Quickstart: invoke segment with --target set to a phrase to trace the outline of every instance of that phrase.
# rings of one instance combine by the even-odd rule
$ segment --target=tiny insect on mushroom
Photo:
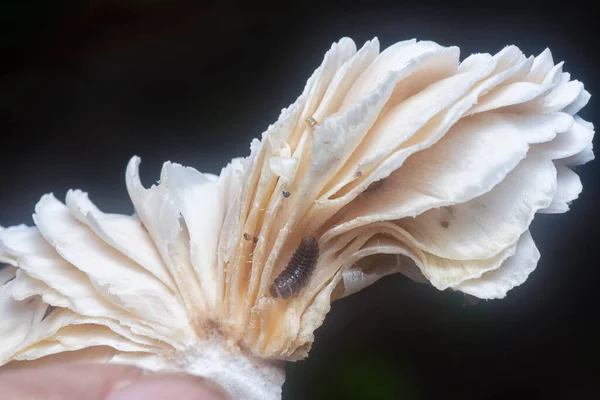
[[[318,124],[318,122],[312,117],[310,117],[306,119],[306,122],[310,128],[314,129]]]
[[[298,293],[309,281],[316,264],[319,254],[319,249],[318,242],[314,237],[307,235],[302,240],[286,267],[275,279],[269,291],[274,298],[279,297],[286,299]]]

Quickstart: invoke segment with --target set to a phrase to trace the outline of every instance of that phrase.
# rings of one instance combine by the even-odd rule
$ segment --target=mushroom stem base
[[[191,351],[186,351],[177,361],[177,368],[190,374],[204,377],[213,381],[224,388],[228,392],[232,399],[263,400],[280,400],[282,395],[282,387],[285,380],[285,363],[282,361],[264,360],[246,353],[234,346],[228,346],[218,341],[205,341],[197,344]]]

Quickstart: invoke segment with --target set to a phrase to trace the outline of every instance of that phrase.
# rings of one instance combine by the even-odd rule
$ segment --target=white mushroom
[[[153,370],[179,370],[215,379],[236,399],[279,399],[284,378],[283,362],[305,358],[333,300],[357,292],[386,275],[399,272],[443,290],[452,289],[484,299],[500,298],[527,279],[540,258],[528,228],[536,213],[563,213],[583,188],[572,167],[592,160],[593,125],[576,115],[591,97],[581,84],[562,71],[562,63],[554,64],[549,50],[530,58],[511,45],[495,55],[475,54],[459,62],[459,49],[416,39],[397,43],[380,53],[377,38],[357,50],[353,41],[345,37],[331,48],[297,100],[252,144],[249,157],[231,160],[218,177],[166,161],[158,184],[146,190],[139,181],[139,158],[133,157],[126,170],[126,184],[136,215],[104,214],[79,190],[68,191],[65,204],[50,194],[43,196],[35,208],[34,225],[0,228],[0,261],[9,265],[0,271],[0,365],[10,369],[24,362],[49,363],[65,359],[134,364]],[[271,296],[269,288],[306,234],[318,239],[320,254],[309,282],[288,299]]]

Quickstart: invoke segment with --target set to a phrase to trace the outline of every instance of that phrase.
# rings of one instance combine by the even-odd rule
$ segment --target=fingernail
[[[225,400],[229,398],[220,387],[214,383],[203,378],[180,374],[171,374],[167,375],[159,374],[154,375],[146,375],[127,386],[122,386],[114,388],[113,392],[107,397],[107,400],[148,400],[171,399],[194,400]]]

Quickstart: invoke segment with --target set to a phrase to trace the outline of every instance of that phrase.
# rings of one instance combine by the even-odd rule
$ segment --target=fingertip
[[[134,366],[120,365],[90,364],[69,363],[65,364],[55,364],[28,369],[9,370],[0,372],[0,400],[23,398],[35,400],[53,398],[68,400],[74,399],[104,400],[106,395],[117,388],[127,386],[144,376],[144,371]]]
[[[219,387],[203,378],[180,374],[175,374],[163,375],[158,374],[154,375],[147,375],[127,385],[118,385],[105,400],[163,400],[176,399],[195,400],[226,400],[227,396]]]

